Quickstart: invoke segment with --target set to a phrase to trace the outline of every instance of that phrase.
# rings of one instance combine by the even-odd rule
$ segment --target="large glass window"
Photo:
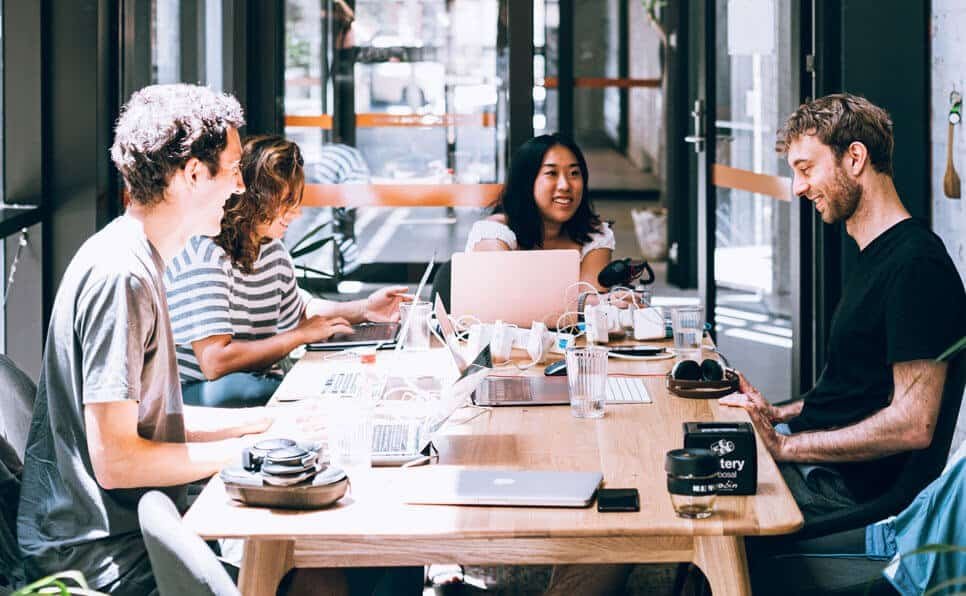
[[[150,0],[150,50],[152,83],[176,83],[181,82],[202,83],[219,90],[223,89],[223,42],[224,0]]]
[[[498,57],[499,0],[488,0],[287,0],[285,4],[285,136],[299,143],[305,157],[307,182],[314,185],[369,184],[366,196],[381,205],[380,198],[403,196],[412,185],[431,185],[436,189],[409,195],[414,201],[404,206],[349,209],[305,208],[303,217],[291,225],[285,240],[293,249],[318,226],[329,226],[316,240],[331,232],[334,241],[295,262],[337,277],[361,265],[426,261],[436,247],[442,256],[462,249],[469,226],[480,216],[479,209],[439,207],[471,186],[500,182],[504,157],[506,66]],[[414,210],[429,193],[441,198],[436,207]],[[426,242],[405,241],[409,231]]]
[[[497,2],[476,0],[356,0],[354,10],[340,0],[288,0],[286,7],[286,75],[285,90],[286,134],[301,144],[309,161],[320,159],[323,145],[335,142],[353,146],[363,155],[373,183],[495,182],[497,157],[496,110],[499,85],[496,54]]]

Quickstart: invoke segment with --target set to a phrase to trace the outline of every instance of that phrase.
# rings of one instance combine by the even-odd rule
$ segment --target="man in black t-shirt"
[[[794,193],[811,201],[825,223],[843,222],[861,253],[834,315],[828,345],[828,360],[816,385],[799,400],[780,407],[771,405],[744,377],[741,381],[741,393],[722,398],[721,403],[746,408],[763,442],[776,461],[806,519],[875,498],[893,485],[909,452],[929,447],[936,424],[948,365],[934,359],[966,333],[966,297],[961,280],[941,240],[926,225],[911,218],[899,198],[893,182],[893,132],[888,113],[861,97],[838,93],[808,102],[791,115],[778,136],[777,150],[785,155],[794,172]]]

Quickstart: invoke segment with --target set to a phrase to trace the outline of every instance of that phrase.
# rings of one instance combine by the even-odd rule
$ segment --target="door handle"
[[[693,144],[696,153],[702,153],[705,149],[706,136],[703,131],[703,118],[704,114],[703,107],[703,100],[697,99],[694,104],[694,108],[691,113],[693,120],[693,134],[684,137],[684,142]]]

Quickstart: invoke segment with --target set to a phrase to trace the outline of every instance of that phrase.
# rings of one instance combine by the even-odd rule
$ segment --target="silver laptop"
[[[349,334],[341,333],[335,334],[324,340],[307,344],[306,349],[312,351],[319,351],[340,350],[348,348],[365,346],[390,347],[398,346],[397,340],[403,329],[399,322],[365,322],[352,325],[353,333]],[[434,253],[423,273],[415,294],[418,298],[435,264],[436,257]]]
[[[569,404],[569,389],[566,377],[490,377],[476,391],[472,398],[475,405],[492,407],[497,406],[562,405]],[[642,379],[629,377],[607,377],[606,404],[636,404],[651,403],[651,398]]]
[[[347,348],[377,345],[383,347],[390,347],[394,345],[401,328],[400,323],[379,323],[367,322],[351,325],[353,333],[337,333],[322,341],[306,344],[306,349],[312,351],[318,351],[341,350]]]
[[[569,389],[566,377],[538,377],[532,376],[508,377],[488,376],[471,396],[474,405],[485,406],[569,405]],[[440,298],[437,294],[434,310],[446,345],[457,368],[462,372],[483,365],[487,360],[488,347],[470,363],[467,363],[458,350],[459,345],[455,329]],[[619,404],[652,403],[643,379],[627,377],[608,377],[606,404]]]
[[[446,393],[441,397],[443,408],[434,416],[427,418],[381,419],[373,425],[372,465],[381,467],[402,465],[418,458],[432,455],[432,440],[436,432],[440,429],[456,410],[470,401],[470,397],[489,373],[488,369],[480,367],[465,371],[453,382],[440,388]],[[392,386],[401,380],[391,378],[386,386]],[[425,382],[424,378],[416,382]]]
[[[409,503],[420,504],[525,506],[578,508],[590,505],[602,480],[602,474],[597,472],[528,471],[512,470],[475,470],[439,468],[422,472],[418,483],[411,484],[404,493],[404,500]]]
[[[471,401],[471,396],[491,370],[481,366],[471,366],[461,371],[459,377],[452,382],[444,385],[437,378],[425,377],[410,379],[387,377],[382,387],[376,391],[382,396],[388,391],[403,387],[442,392],[442,409],[433,417],[405,417],[396,419],[378,415],[373,427],[372,462],[373,466],[398,466],[430,454],[432,438],[435,432],[439,430],[456,409]],[[354,399],[361,388],[361,372],[357,370],[337,370],[324,375],[321,380],[321,398]]]

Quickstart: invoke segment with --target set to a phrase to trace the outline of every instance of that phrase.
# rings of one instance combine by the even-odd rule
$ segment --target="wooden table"
[[[715,594],[750,594],[750,588],[742,536],[790,533],[800,527],[803,519],[772,458],[758,441],[758,494],[745,497],[717,497],[714,515],[705,521],[678,518],[671,507],[663,464],[666,451],[683,446],[682,421],[749,420],[743,410],[718,406],[717,401],[681,399],[666,393],[661,376],[647,376],[645,381],[654,403],[607,406],[605,417],[598,420],[574,419],[567,406],[499,407],[461,424],[477,411],[470,409],[458,411],[438,436],[441,466],[602,471],[606,487],[638,487],[642,510],[634,513],[597,513],[596,508],[562,509],[408,505],[401,502],[398,489],[426,474],[437,468],[379,469],[352,478],[352,492],[329,510],[298,512],[244,507],[232,502],[215,476],[184,518],[189,527],[205,538],[246,538],[240,581],[241,591],[247,595],[274,594],[281,577],[293,567],[419,566],[431,563],[507,564],[694,562],[706,573]],[[319,375],[334,362],[309,352],[280,385],[276,396],[310,396],[317,391]],[[380,366],[413,371],[447,365],[441,349],[420,354],[380,352]],[[656,374],[668,371],[671,361],[632,362],[610,359],[610,374]],[[511,367],[496,370],[498,374],[540,374],[539,369],[520,373]]]

